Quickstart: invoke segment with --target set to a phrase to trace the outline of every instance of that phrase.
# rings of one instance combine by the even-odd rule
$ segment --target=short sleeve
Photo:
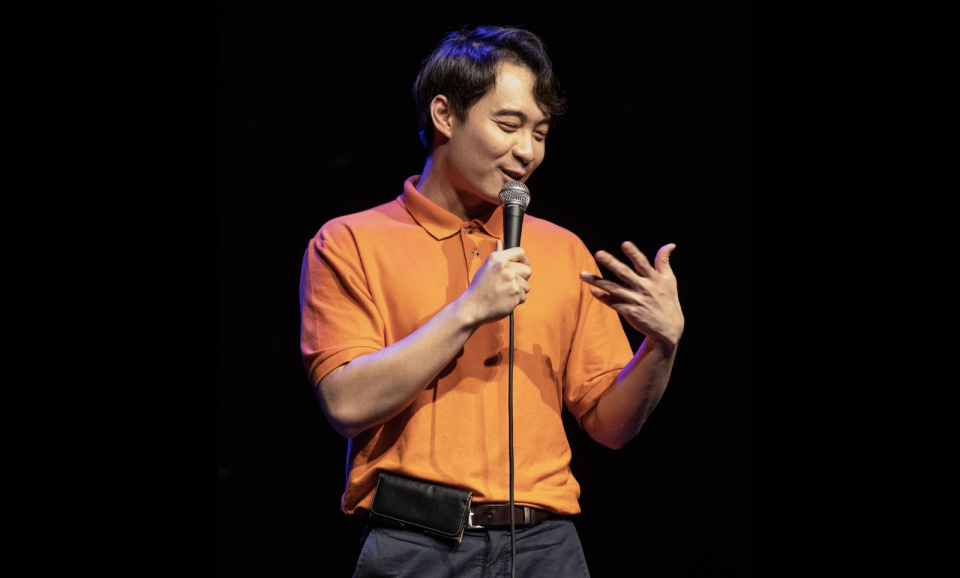
[[[335,219],[325,225],[310,242],[303,257],[300,284],[301,333],[301,356],[309,379],[314,387],[333,369],[358,357],[384,348],[384,328],[381,316],[372,299],[354,236],[349,227]]]
[[[581,419],[599,400],[608,389],[615,386],[620,371],[631,360],[633,353],[617,313],[596,299],[589,291],[590,284],[581,282],[576,324],[563,379],[564,402],[582,429]],[[602,277],[594,258],[578,239],[580,269]]]

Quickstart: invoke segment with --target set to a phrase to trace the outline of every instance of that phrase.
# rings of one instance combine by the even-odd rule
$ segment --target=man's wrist
[[[648,335],[647,340],[651,347],[655,347],[663,351],[665,355],[669,356],[676,348],[679,342],[682,332],[682,331],[672,335]]]
[[[457,324],[458,328],[472,333],[480,324],[476,312],[476,308],[472,307],[467,297],[467,293],[465,293],[451,303],[449,307],[447,308],[453,322]]]

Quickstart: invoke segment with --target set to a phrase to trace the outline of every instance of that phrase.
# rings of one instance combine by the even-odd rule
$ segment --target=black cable
[[[509,434],[509,463],[510,486],[509,490],[510,500],[509,505],[510,513],[511,557],[511,578],[515,578],[516,556],[515,529],[514,490],[514,460],[513,437],[513,376],[514,354],[514,316],[512,311],[510,315],[509,360],[508,411],[509,416],[508,420]]]

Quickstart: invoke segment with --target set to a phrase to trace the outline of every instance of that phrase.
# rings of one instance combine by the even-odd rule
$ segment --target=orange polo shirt
[[[502,208],[498,208],[485,220],[464,221],[429,201],[415,189],[419,175],[405,181],[403,193],[396,200],[363,212],[333,219],[323,226],[305,251],[301,276],[301,351],[307,374],[314,385],[335,368],[358,357],[387,347],[411,334],[465,291],[477,271],[502,237]],[[578,276],[582,269],[600,275],[594,259],[579,238],[565,229],[527,214],[524,218],[521,243],[533,268],[529,298],[515,309],[514,411],[515,504],[539,507],[560,514],[579,514],[580,487],[569,467],[571,454],[560,416],[564,404],[578,421],[616,381],[619,372],[633,355],[616,313],[595,299]],[[509,319],[480,326],[457,355],[405,410],[386,423],[366,430],[348,441],[347,486],[341,500],[342,512],[362,514],[369,510],[380,471],[384,470],[474,492],[474,502],[509,502],[508,399]]]

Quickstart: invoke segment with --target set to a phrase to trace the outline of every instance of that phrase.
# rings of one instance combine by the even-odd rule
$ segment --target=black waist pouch
[[[375,492],[370,514],[371,522],[402,529],[421,531],[428,535],[459,543],[462,539],[472,499],[472,492],[455,489],[381,471]]]

